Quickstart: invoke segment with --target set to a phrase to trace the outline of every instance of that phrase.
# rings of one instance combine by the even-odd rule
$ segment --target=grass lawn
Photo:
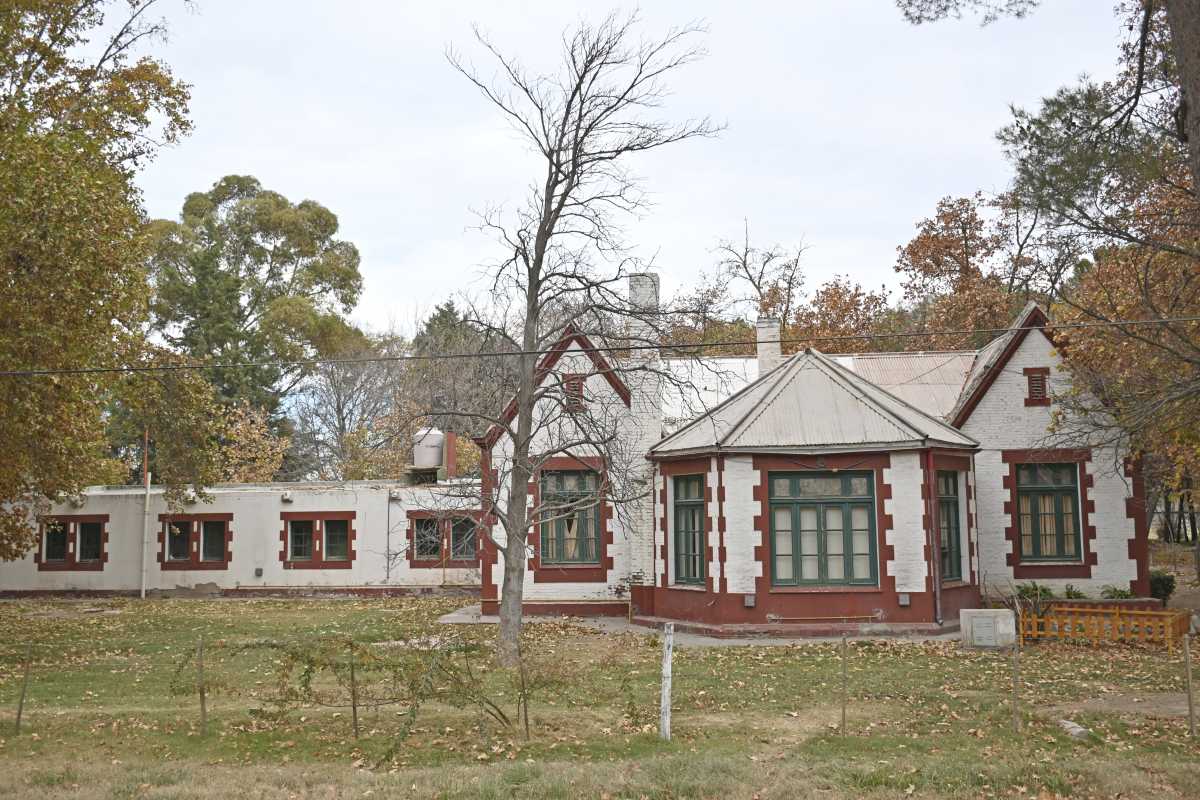
[[[1187,738],[1186,719],[1137,715],[1135,698],[1183,690],[1181,657],[1156,650],[1039,645],[1022,653],[1024,732],[1011,731],[1011,674],[1006,656],[941,643],[852,643],[849,649],[849,735],[840,735],[840,665],[837,644],[677,649],[674,670],[674,741],[657,739],[659,644],[653,636],[603,634],[563,622],[526,626],[527,682],[533,686],[528,741],[520,724],[505,727],[437,681],[419,685],[423,702],[411,714],[405,682],[415,675],[383,669],[412,649],[379,643],[406,641],[428,651],[435,638],[451,636],[481,645],[471,660],[474,684],[513,720],[519,676],[493,667],[488,654],[494,628],[438,626],[436,617],[462,604],[462,599],[38,601],[0,603],[0,798],[453,797],[847,798],[868,797],[1200,797],[1200,742]],[[347,672],[317,671],[309,684],[321,704],[294,702],[281,713],[281,691],[301,702],[301,671],[281,680],[293,652],[342,653],[347,636],[362,644],[356,678],[361,697],[404,700],[360,712],[361,738],[354,740],[344,686]],[[22,734],[11,736],[25,642],[36,645]],[[193,652],[204,635],[209,731],[201,736]],[[1070,739],[1056,723],[1068,716],[1095,732],[1086,742]],[[242,648],[261,639],[285,643],[285,649]],[[1112,701],[1085,711],[1073,705],[1098,698]]]

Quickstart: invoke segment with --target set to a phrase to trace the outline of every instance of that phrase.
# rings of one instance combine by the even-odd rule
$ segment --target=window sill
[[[669,589],[691,592],[704,593],[708,590],[704,584],[681,584],[676,583],[666,587]]]
[[[287,561],[283,562],[283,569],[311,569],[315,570],[332,569],[351,569],[353,562],[349,560],[344,561]]]
[[[470,569],[478,567],[478,559],[466,560],[462,559],[445,561],[437,560],[414,560],[408,563],[409,569],[439,569],[443,568],[452,569]]]
[[[960,578],[955,578],[953,579],[944,579],[942,582],[942,588],[944,589],[963,588],[972,585]]]
[[[1081,566],[1085,563],[1081,560],[1048,560],[1023,558],[1015,565],[1020,566],[1050,566],[1054,567],[1063,566]]]
[[[168,561],[160,564],[160,569],[164,571],[182,571],[205,570],[224,570],[228,569],[229,561]]]
[[[876,585],[869,586],[861,585],[845,586],[773,586],[767,591],[774,594],[830,594],[853,593],[882,593],[882,589]]]
[[[82,572],[94,572],[103,571],[103,562],[42,562],[38,563],[38,571]]]

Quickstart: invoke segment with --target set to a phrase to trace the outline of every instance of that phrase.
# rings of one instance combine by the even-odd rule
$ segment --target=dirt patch
[[[1056,715],[1068,715],[1074,713],[1104,713],[1159,718],[1178,718],[1187,716],[1187,698],[1185,693],[1114,694],[1082,701],[1052,706],[1047,710]]]

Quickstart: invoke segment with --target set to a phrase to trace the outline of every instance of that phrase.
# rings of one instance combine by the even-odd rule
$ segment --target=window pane
[[[414,521],[414,557],[419,560],[429,560],[441,558],[441,538],[438,520],[430,518],[419,518]]]
[[[839,506],[828,506],[824,508],[825,514],[825,523],[824,527],[826,531],[836,531],[841,532],[843,528],[842,508]]]
[[[866,476],[853,476],[849,479],[849,483],[851,496],[860,497],[867,496],[871,494],[870,483],[870,479]]]
[[[1023,555],[1031,556],[1035,555],[1034,543],[1033,518],[1031,507],[1031,498],[1027,495],[1020,495],[1019,500],[1019,520],[1021,539],[1021,550]]]
[[[827,555],[827,579],[831,581],[844,580],[844,559],[842,555]]]
[[[67,552],[67,525],[56,521],[46,522],[44,557],[46,561],[65,561]]]
[[[793,539],[790,531],[784,530],[777,530],[775,533],[775,552],[777,556],[786,556],[790,559],[792,553]]]
[[[313,532],[313,520],[293,520],[289,522],[290,539],[289,560],[311,560],[312,556]]]
[[[325,560],[345,560],[349,559],[348,538],[349,521],[344,519],[332,519],[324,521],[323,525],[324,535]]]
[[[79,546],[78,561],[100,561],[102,552],[102,522],[82,522],[78,524]]]
[[[475,520],[468,518],[455,519],[452,525],[451,540],[451,558],[458,560],[474,560],[476,553],[476,529]]]
[[[209,520],[202,523],[201,559],[205,561],[223,561],[225,557],[225,542],[226,522]]]
[[[868,507],[859,505],[851,507],[851,526],[853,530],[867,532],[870,526],[870,512]]]
[[[1063,496],[1062,501],[1063,531],[1062,533],[1063,539],[1063,547],[1064,555],[1072,557],[1076,556],[1076,533],[1074,509],[1074,503],[1073,498]]]
[[[775,558],[775,564],[774,579],[778,582],[790,582],[795,580],[795,576],[793,570],[793,563],[790,555],[785,556],[777,554]]]
[[[771,496],[783,498],[791,496],[791,480],[786,477],[774,477],[771,482]]]
[[[1037,501],[1039,516],[1039,523],[1041,554],[1044,557],[1051,557],[1059,555],[1057,544],[1056,523],[1054,510],[1055,498],[1053,494],[1037,495]]]
[[[814,581],[819,579],[818,562],[818,555],[812,555],[810,556],[806,555],[801,557],[801,578],[807,581],[809,580]]]
[[[168,524],[168,560],[189,560],[189,543],[191,523],[186,521],[173,521]]]
[[[703,480],[702,476],[687,476],[675,478],[675,497],[676,501],[698,501],[702,499],[702,494]]]
[[[803,476],[798,479],[799,493],[801,497],[842,497],[842,484],[840,476],[824,476],[820,477],[810,476]]]
[[[868,554],[856,555],[853,558],[854,580],[869,580],[871,577],[871,561]]]

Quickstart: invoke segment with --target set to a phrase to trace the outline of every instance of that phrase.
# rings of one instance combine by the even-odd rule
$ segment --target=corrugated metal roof
[[[976,355],[975,351],[930,352],[898,353],[867,353],[832,357],[858,375],[926,413],[946,420],[961,392]]]
[[[661,441],[650,451],[657,456],[719,449],[730,451],[829,451],[870,448],[898,449],[933,444],[969,448],[978,444],[971,438],[887,392],[818,351],[810,349],[793,356],[703,416]]]

